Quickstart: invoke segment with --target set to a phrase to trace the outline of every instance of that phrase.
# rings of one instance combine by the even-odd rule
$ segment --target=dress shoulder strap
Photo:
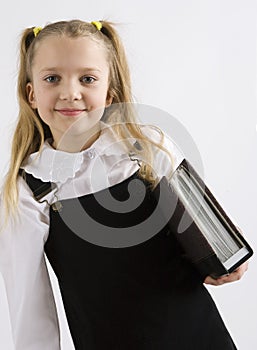
[[[52,191],[57,188],[56,184],[51,182],[45,182],[40,179],[36,178],[31,174],[25,172],[25,170],[21,169],[20,168],[19,173],[24,179],[30,188],[33,193],[34,198],[38,201],[39,201],[45,196]]]

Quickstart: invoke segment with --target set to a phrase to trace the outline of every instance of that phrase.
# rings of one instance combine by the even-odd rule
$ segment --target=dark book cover
[[[210,275],[215,278],[231,273],[234,270],[253,255],[253,250],[213,195],[202,179],[190,163],[185,158],[173,173],[172,178],[168,181],[166,177],[162,177],[158,187],[162,197],[161,211],[168,223],[169,229],[176,237],[184,252],[185,258],[194,264],[203,277]]]

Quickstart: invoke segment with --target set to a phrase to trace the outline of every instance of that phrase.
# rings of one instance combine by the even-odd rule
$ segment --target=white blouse
[[[0,232],[0,270],[4,281],[9,308],[12,334],[15,350],[60,350],[60,336],[58,320],[55,302],[45,258],[44,245],[48,237],[49,229],[49,205],[56,200],[53,193],[48,194],[41,203],[35,200],[28,186],[23,179],[19,178],[18,182],[19,190],[19,215],[17,221],[10,219],[6,226]],[[76,153],[69,153],[53,149],[46,140],[41,154],[36,153],[31,154],[27,162],[23,167],[25,171],[44,181],[56,182],[58,199],[73,198],[95,192],[118,183],[129,177],[138,170],[139,166],[137,162],[131,160],[121,142],[117,142],[113,133],[110,128],[105,128],[99,138],[86,150]],[[166,153],[159,150],[154,159],[154,167],[159,177],[165,175],[169,170],[170,161]],[[165,134],[164,145],[171,153],[174,161],[173,168],[177,167],[183,159],[183,155],[169,137]],[[142,130],[155,141],[160,143],[160,134],[153,128],[145,125]],[[0,213],[1,225],[4,221],[4,214],[3,205],[0,198]]]

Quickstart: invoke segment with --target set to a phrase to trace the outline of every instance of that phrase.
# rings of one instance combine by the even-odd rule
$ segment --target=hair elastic
[[[33,28],[34,36],[35,38],[42,29],[41,27],[35,27]]]
[[[90,23],[96,27],[98,31],[101,31],[102,27],[102,23],[98,21],[94,21]]]

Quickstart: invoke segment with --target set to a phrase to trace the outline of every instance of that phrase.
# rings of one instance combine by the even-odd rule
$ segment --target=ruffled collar
[[[42,148],[41,152],[32,153],[28,158],[26,163],[21,166],[26,172],[44,181],[64,183],[70,178],[74,178],[76,173],[79,171],[84,161],[91,161],[99,156],[123,155],[128,153],[123,143],[118,141],[114,134],[114,132],[111,128],[104,125],[99,138],[87,149],[76,153],[70,153],[54,149],[50,144],[50,140],[46,140]],[[137,141],[134,138],[129,139],[133,143]]]

